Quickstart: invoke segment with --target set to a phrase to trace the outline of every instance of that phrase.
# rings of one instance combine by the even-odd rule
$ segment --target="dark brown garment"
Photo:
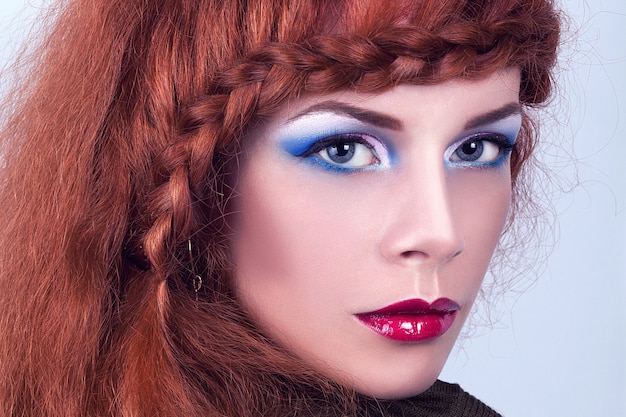
[[[378,414],[387,417],[502,417],[501,415],[465,391],[457,384],[452,384],[437,380],[434,385],[422,394],[407,399],[387,401],[377,403],[384,413]]]

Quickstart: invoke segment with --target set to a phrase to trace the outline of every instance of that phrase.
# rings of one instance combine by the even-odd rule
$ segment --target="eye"
[[[316,143],[304,153],[300,156],[306,158],[313,158],[317,162],[332,168],[353,169],[361,169],[379,165],[381,161],[375,149],[375,146],[364,137],[360,135],[339,135],[323,139]],[[369,140],[376,140],[372,138]]]
[[[379,161],[371,148],[364,144],[357,142],[344,142],[340,141],[328,146],[317,153],[321,158],[330,163],[352,168],[360,168],[377,164]]]
[[[476,134],[458,144],[456,144],[450,155],[449,160],[454,163],[483,165],[486,164],[496,164],[507,156],[515,144],[505,136],[500,134]]]

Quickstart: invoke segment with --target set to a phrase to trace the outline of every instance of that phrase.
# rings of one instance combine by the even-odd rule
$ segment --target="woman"
[[[197,415],[498,415],[456,386],[435,381],[470,309],[499,238],[523,198],[520,173],[535,143],[526,108],[542,104],[549,96],[559,30],[559,18],[550,1],[401,1],[384,5],[376,1],[111,1],[72,1],[64,6],[30,66],[30,75],[11,96],[10,116],[2,131],[4,160],[0,297],[0,375],[3,414],[12,416]]]

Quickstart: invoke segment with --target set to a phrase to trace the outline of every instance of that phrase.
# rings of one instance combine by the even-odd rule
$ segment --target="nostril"
[[[399,259],[403,262],[415,263],[428,262],[446,263],[462,254],[464,250],[464,244],[458,244],[454,249],[450,247],[448,249],[441,247],[437,250],[431,249],[430,251],[422,250],[406,250],[399,253]]]
[[[463,249],[460,249],[458,250],[451,255],[450,259],[452,259],[460,255],[463,251]]]
[[[410,250],[403,252],[399,255],[404,259],[421,258],[425,259],[429,257],[430,256],[426,253],[421,251],[413,250]]]

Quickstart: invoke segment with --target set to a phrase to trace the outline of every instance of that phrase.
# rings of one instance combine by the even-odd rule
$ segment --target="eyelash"
[[[380,142],[375,138],[361,134],[338,134],[320,140],[316,142],[306,150],[297,156],[306,159],[331,171],[350,172],[368,170],[387,163],[384,159],[387,155],[380,155],[373,143]],[[343,166],[340,162],[334,162],[330,160],[329,149],[334,147],[338,149],[343,144],[346,151],[345,145],[351,145],[353,153]],[[347,164],[352,161],[358,152],[361,158],[368,156],[363,154],[364,150],[368,152],[371,157],[371,161],[357,166],[348,166]],[[320,152],[327,152],[327,157],[322,156]],[[366,149],[361,149],[356,145],[362,146]]]
[[[343,172],[354,172],[372,169],[382,165],[389,165],[388,156],[385,151],[385,147],[381,145],[382,152],[377,152],[375,143],[381,143],[377,138],[362,134],[337,134],[314,142],[309,148],[295,155],[330,171]],[[502,134],[496,133],[477,133],[457,142],[448,148],[445,154],[445,159],[449,166],[457,167],[496,168],[502,165],[515,147],[515,141]],[[330,160],[329,149],[334,148],[338,149],[343,145],[346,151],[345,145],[351,145],[353,153],[346,161],[342,163]],[[463,160],[458,152],[463,150],[463,146],[475,142],[475,149],[481,153],[473,160]],[[349,166],[348,163],[352,161],[358,149],[360,158],[369,157],[363,154],[364,149],[371,157],[371,161],[355,166]],[[497,146],[497,155],[487,160],[481,160],[485,153],[494,150],[484,147],[489,145]],[[363,149],[355,145],[363,146]],[[326,152],[325,156],[320,153]]]
[[[450,165],[465,167],[499,167],[506,161],[511,152],[515,147],[515,141],[510,140],[507,136],[495,133],[478,133],[466,138],[461,141],[456,143],[450,147],[450,151],[446,153],[446,159]],[[462,160],[458,154],[463,146],[473,142],[480,145],[476,147],[482,153],[474,160]],[[484,154],[485,143],[497,146],[498,150],[498,154],[494,157],[486,161],[479,160]],[[454,160],[455,155],[458,159]]]

